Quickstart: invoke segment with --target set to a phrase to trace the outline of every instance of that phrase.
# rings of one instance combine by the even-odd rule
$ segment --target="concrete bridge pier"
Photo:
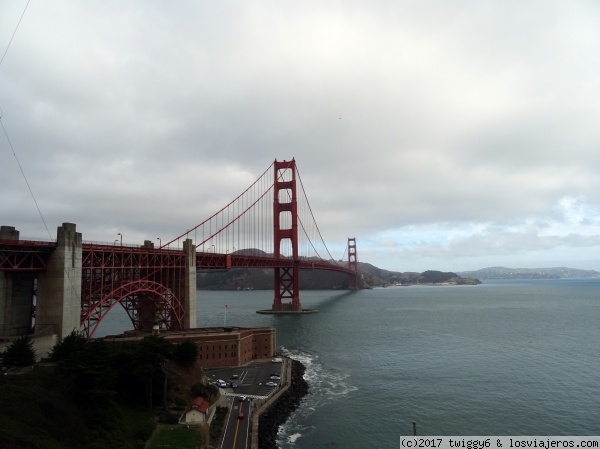
[[[76,225],[72,223],[64,223],[57,230],[57,249],[49,256],[46,272],[39,272],[35,326],[35,334],[48,333],[57,334],[59,338],[63,338],[74,330],[79,331],[81,318],[82,246],[82,234],[76,231]]]
[[[183,250],[185,254],[186,264],[185,268],[186,272],[184,275],[184,285],[183,304],[186,314],[184,325],[186,329],[196,328],[197,323],[196,290],[196,248],[191,239],[186,239],[183,243]]]
[[[34,302],[34,294],[36,278],[36,273],[32,272],[16,272],[0,271],[0,338],[17,337],[30,333],[32,325],[32,317]],[[0,239],[7,240],[19,240],[19,232],[13,226],[0,226]]]

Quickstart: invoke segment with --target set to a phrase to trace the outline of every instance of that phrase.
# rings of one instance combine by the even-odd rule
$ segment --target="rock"
[[[292,359],[292,365],[291,384],[287,391],[281,395],[279,399],[267,410],[261,414],[259,421],[259,449],[277,449],[276,439],[279,427],[287,420],[293,411],[297,409],[300,404],[303,397],[309,393],[308,384],[303,377],[306,368],[298,361]]]

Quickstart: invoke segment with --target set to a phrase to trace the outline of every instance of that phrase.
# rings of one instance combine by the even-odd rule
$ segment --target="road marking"
[[[246,397],[254,399],[266,399],[270,396],[259,395],[247,394],[236,393],[224,392],[225,396],[232,397],[246,396]]]
[[[236,445],[237,438],[239,429],[240,421],[239,417],[238,415],[237,421],[235,433],[233,443],[232,449],[235,449]],[[243,403],[240,403],[240,408],[238,413],[242,413],[243,411]]]

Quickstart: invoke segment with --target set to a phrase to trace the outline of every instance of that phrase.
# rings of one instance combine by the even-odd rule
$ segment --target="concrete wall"
[[[17,231],[15,227],[11,226],[2,225],[1,227],[0,225],[0,239],[15,240],[19,240],[19,236],[20,234],[18,230]]]
[[[0,338],[4,338],[24,335],[30,332],[32,324],[32,318],[34,289],[36,274],[29,272],[0,272]],[[19,231],[15,227],[2,225],[0,228],[0,239],[9,240],[19,240]]]
[[[81,302],[82,245],[82,234],[76,232],[76,225],[71,223],[64,223],[57,231],[57,248],[50,257],[48,261],[47,270],[39,274],[36,316],[36,333],[49,326],[55,326],[59,337],[63,338],[73,331],[80,329]]]
[[[0,337],[19,336],[30,333],[32,325],[32,320],[34,289],[36,274],[32,272],[0,272]]]

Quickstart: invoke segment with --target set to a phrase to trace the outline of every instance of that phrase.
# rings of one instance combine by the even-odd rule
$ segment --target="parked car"
[[[246,401],[246,396],[242,395],[243,396],[239,396],[238,399],[241,403],[242,402]]]
[[[232,382],[230,384],[231,389],[232,388],[237,388],[238,385],[236,384],[238,383]]]
[[[270,378],[272,380],[280,380],[281,378],[279,376],[275,375],[271,375]]]
[[[278,385],[277,383],[273,382],[266,382],[265,385],[271,387],[277,387]]]
[[[238,375],[236,374],[234,374],[230,376],[230,379],[238,379]]]
[[[226,382],[220,379],[216,381],[216,385],[221,388],[223,388],[227,387],[227,386]]]

